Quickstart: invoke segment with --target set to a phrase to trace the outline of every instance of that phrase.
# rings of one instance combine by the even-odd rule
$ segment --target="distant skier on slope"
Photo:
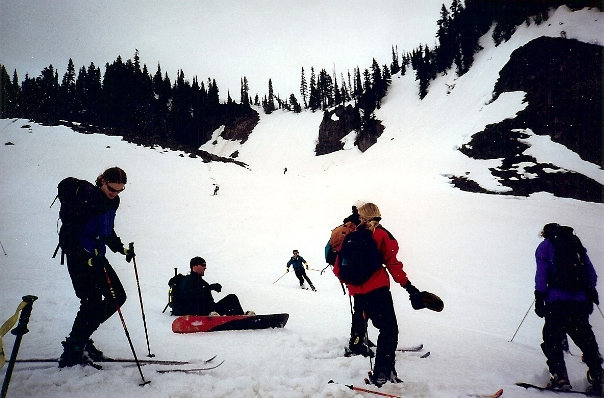
[[[304,281],[306,280],[313,291],[316,291],[316,289],[311,281],[307,275],[305,271],[305,266],[308,270],[308,264],[304,258],[300,256],[298,250],[293,249],[293,254],[286,266],[286,272],[289,272],[289,267],[292,266],[294,270],[295,274],[299,281],[300,287],[303,288],[304,286]]]

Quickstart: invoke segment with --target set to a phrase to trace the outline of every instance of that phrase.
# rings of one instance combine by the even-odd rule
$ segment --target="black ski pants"
[[[395,371],[395,353],[398,342],[398,326],[391,293],[388,287],[383,287],[364,294],[358,294],[354,296],[355,303],[354,306],[355,314],[364,314],[379,331],[377,343],[374,372],[376,374],[383,373],[387,376],[390,376],[390,371]],[[365,323],[360,321],[360,317],[356,316],[352,327],[358,327],[358,331],[353,331],[353,334],[364,335],[365,331]]]
[[[126,294],[122,284],[113,268],[103,256],[94,267],[87,264],[90,255],[84,251],[67,255],[67,266],[72,282],[76,296],[80,299],[80,306],[74,321],[69,337],[75,342],[85,343],[99,326],[108,319],[117,311],[117,307],[123,305],[126,300]],[[104,269],[106,271],[111,283],[110,288]]]
[[[300,285],[301,287],[304,283],[304,279],[305,280],[308,282],[309,286],[313,287],[314,286],[312,282],[307,275],[303,267],[296,269],[294,269],[296,277],[297,277],[300,283]]]
[[[598,345],[589,320],[590,311],[588,303],[572,301],[557,301],[549,304],[548,303],[543,330],[543,342],[541,346],[544,353],[547,359],[547,364],[551,374],[567,375],[563,352],[564,350],[563,343],[568,335],[582,351],[583,355],[584,361],[590,370],[594,371],[601,368],[602,358],[600,357]]]
[[[221,315],[243,315],[244,313],[239,300],[235,294],[229,294],[214,304],[214,311]]]

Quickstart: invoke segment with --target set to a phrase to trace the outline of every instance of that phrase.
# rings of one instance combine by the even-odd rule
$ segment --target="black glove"
[[[123,253],[126,257],[126,261],[129,263],[135,256],[134,248],[134,244],[132,241],[127,248],[125,247],[124,246]]]
[[[209,289],[217,292],[221,292],[222,287],[221,284],[217,283],[214,283],[209,285]]]
[[[595,287],[590,287],[586,292],[587,300],[593,303],[594,304],[599,305],[599,298],[598,293]]]
[[[425,308],[425,306],[423,302],[422,296],[419,290],[408,281],[404,286],[405,290],[409,293],[409,298],[411,302],[413,309],[418,310]]]
[[[545,302],[545,298],[546,294],[544,292],[540,292],[536,290],[535,291],[535,312],[541,319],[545,316],[547,311],[547,307]]]

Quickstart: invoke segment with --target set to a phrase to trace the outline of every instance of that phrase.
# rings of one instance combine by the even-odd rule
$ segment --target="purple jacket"
[[[79,242],[82,248],[90,253],[95,253],[101,255],[105,255],[107,246],[114,252],[121,252],[124,246],[114,230],[114,221],[120,202],[119,195],[110,201],[97,186],[90,194],[88,213],[87,218],[79,233]]]
[[[537,248],[535,253],[536,263],[535,290],[543,293],[547,293],[545,301],[548,303],[555,301],[586,301],[586,294],[582,291],[570,291],[548,287],[547,282],[549,273],[553,272],[554,246],[550,240],[544,239]],[[590,287],[595,287],[597,282],[597,276],[594,267],[586,252],[583,259],[587,269],[588,282]]]

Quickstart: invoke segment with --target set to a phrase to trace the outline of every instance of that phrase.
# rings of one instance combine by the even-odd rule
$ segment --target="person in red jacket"
[[[381,215],[378,207],[372,203],[367,203],[358,208],[358,212],[361,222],[357,229],[367,228],[372,232],[372,236],[381,254],[383,266],[373,273],[366,281],[359,285],[347,284],[349,294],[354,297],[355,305],[355,310],[364,312],[366,319],[370,319],[375,327],[379,330],[374,369],[370,376],[371,382],[379,387],[388,382],[399,382],[395,368],[395,353],[398,342],[398,326],[390,288],[390,274],[396,283],[400,284],[409,293],[411,302],[414,309],[424,308],[419,290],[411,284],[403,268],[403,263],[397,259],[399,247],[397,241],[390,232],[380,225]],[[334,265],[333,273],[339,277],[341,260],[339,255]],[[365,325],[356,325],[361,334]]]

